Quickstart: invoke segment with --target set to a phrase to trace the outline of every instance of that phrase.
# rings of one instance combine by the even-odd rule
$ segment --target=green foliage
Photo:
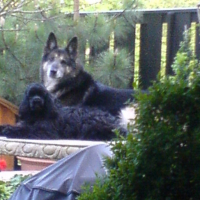
[[[115,59],[114,53],[108,50],[110,47],[110,38],[115,31],[115,35],[112,42],[113,44],[115,38],[119,41],[123,41],[123,47],[126,46],[126,42],[128,39],[128,35],[133,29],[135,23],[134,16],[137,16],[134,12],[130,16],[125,12],[119,15],[112,17],[102,14],[90,14],[80,18],[78,21],[73,21],[73,16],[70,14],[65,14],[72,11],[71,6],[65,8],[65,6],[73,5],[73,1],[63,1],[62,6],[53,0],[32,2],[28,2],[22,5],[20,0],[15,0],[15,4],[11,4],[6,7],[7,3],[3,0],[4,9],[7,14],[2,16],[5,18],[5,23],[3,27],[0,27],[0,66],[0,95],[18,106],[19,104],[27,84],[39,81],[39,71],[43,49],[50,32],[54,32],[58,39],[58,44],[61,46],[65,46],[70,39],[76,35],[79,40],[79,56],[82,63],[87,65],[86,68],[88,72],[93,72],[95,76],[98,71],[94,65],[95,61],[99,56],[98,66],[102,58],[104,62],[112,63],[116,62],[116,66],[122,65],[116,68],[110,80],[106,79],[100,79],[106,84],[108,83],[115,87],[127,87],[128,80],[130,80],[131,73],[127,76],[129,69],[131,66],[130,61],[133,57],[129,59],[130,56],[123,49],[120,54],[120,59]],[[135,5],[135,1],[131,2],[127,1],[121,4],[130,6],[127,8],[130,10]],[[88,62],[85,52],[89,49],[90,53]],[[105,69],[105,67],[99,67],[103,70],[109,70],[114,68],[112,64],[109,69]],[[126,73],[119,73],[122,72],[123,63]],[[114,81],[112,80],[116,77],[118,78]],[[105,56],[107,51],[109,55]],[[125,58],[121,58],[124,54]]]
[[[1,84],[5,87],[1,87],[0,91],[2,96],[11,101],[15,103],[21,101],[22,94],[25,88],[28,83],[38,81],[39,75],[38,77],[39,71],[40,62],[39,58],[41,57],[42,45],[40,41],[35,37],[31,39],[31,35],[33,34],[30,29],[29,36],[19,32],[19,35],[13,34],[7,34],[3,35],[1,39],[4,40],[4,45],[8,47],[3,51],[3,63],[1,63],[1,68],[3,72],[0,75]]]
[[[199,75],[200,65],[193,55],[188,42],[189,34],[183,42],[174,62],[173,67],[175,73],[174,77],[167,78],[161,82],[155,82],[150,89],[150,93],[148,96],[139,98],[140,102],[140,112],[137,123],[138,123],[138,131],[142,138],[141,142],[142,148],[138,166],[135,172],[137,176],[137,180],[135,184],[137,188],[136,192],[139,199],[185,199],[198,199],[200,194],[198,189],[200,185],[199,177],[200,157],[200,128],[199,124],[200,116],[200,98],[199,94],[200,88],[200,77]]]
[[[104,15],[98,14],[94,15],[87,16],[85,17],[84,22],[85,26],[87,23],[87,29],[85,29],[88,41],[90,45],[91,46],[95,48],[100,48],[106,44],[107,42],[108,44],[110,34],[112,29],[111,29],[109,21],[108,23],[108,18]]]
[[[3,200],[8,200],[10,197],[20,184],[20,183],[29,177],[31,176],[29,175],[24,175],[26,176],[20,175],[16,175],[8,181],[6,181],[8,182],[0,181],[0,199]]]
[[[100,11],[115,10],[119,10],[128,9],[126,8],[131,9],[135,7],[137,3],[137,1],[129,0],[117,1],[119,0],[110,0],[102,1],[98,0],[94,1],[87,0],[83,0],[83,1],[79,3],[81,3],[80,10],[83,11]],[[64,0],[66,1],[68,0]]]
[[[95,190],[90,194],[87,192],[80,196],[79,200],[103,200],[128,200],[132,199],[139,200],[178,200],[199,199],[200,193],[199,189],[200,185],[200,122],[200,64],[193,53],[189,41],[190,35],[187,31],[185,34],[185,39],[178,52],[173,65],[175,75],[172,77],[165,77],[160,82],[159,78],[149,89],[149,94],[144,94],[140,93],[137,95],[138,103],[136,124],[132,130],[133,135],[129,134],[124,143],[120,141],[113,146],[114,157],[107,159],[107,165],[109,173],[105,181],[105,185],[98,181],[94,188]]]
[[[138,150],[137,152],[138,141],[139,141],[137,134],[135,137],[131,134],[126,137],[126,145],[124,142],[124,138],[119,139],[115,141],[115,144],[111,147],[115,155],[111,158],[107,158],[105,163],[108,169],[108,177],[99,177],[93,187],[93,191],[91,193],[88,188],[86,188],[84,193],[81,194],[78,200],[115,200],[130,200],[130,199],[134,200],[135,196],[134,191],[135,169],[136,164],[137,165]],[[103,183],[102,181],[103,178]]]
[[[94,64],[95,68],[94,69],[94,77],[101,82],[105,83],[106,85],[113,86],[119,88],[125,88],[130,82],[131,77],[133,76],[131,72],[132,71],[131,62],[131,58],[127,52],[123,49],[121,50],[116,50],[115,52],[109,51],[101,53],[97,58],[95,63]]]
[[[192,50],[190,42],[191,42],[191,29],[189,30],[184,32],[184,41],[182,42],[181,43],[179,51],[177,53],[176,58],[173,65],[172,66],[173,70],[176,75],[176,76],[171,78],[175,81],[183,80],[189,85],[193,85],[193,81],[194,81],[199,78],[195,76],[199,76],[199,66],[198,61],[195,57],[193,50]]]
[[[140,7],[149,9],[162,8],[160,9],[167,8],[181,8],[186,7],[184,8],[192,7],[196,7],[198,2],[195,0],[188,0],[184,1],[184,4],[182,1],[166,0],[150,0],[152,1],[146,0],[140,0],[139,3],[140,3]]]
[[[53,15],[51,12],[51,6],[54,6],[54,11],[58,12],[58,7],[51,0],[44,2],[40,0],[36,6],[36,2],[26,2],[21,4],[21,1],[15,0],[15,3],[11,4],[7,4],[6,2],[2,2],[3,10],[7,14],[3,15],[5,22],[4,26],[0,28],[0,45],[1,47],[0,52],[1,56],[0,61],[0,95],[13,103],[18,105],[21,100],[23,94],[25,89],[26,85],[30,83],[39,81],[39,70],[43,47],[44,49],[45,42],[49,32],[55,30],[58,25],[50,19]],[[45,10],[42,16],[40,10],[40,6],[45,6],[43,10],[47,9]],[[46,22],[43,21],[47,18]]]
[[[2,200],[6,200],[10,197],[10,193],[6,190],[6,186],[5,182],[1,181],[0,182],[0,199]]]

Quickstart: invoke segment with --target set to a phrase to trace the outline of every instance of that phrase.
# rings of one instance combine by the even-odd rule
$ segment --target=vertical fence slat
[[[135,73],[134,63],[135,59],[134,61],[135,57],[134,58],[135,53],[135,28],[133,28],[132,31],[127,34],[127,42],[126,40],[127,44],[127,47],[131,57],[133,69],[133,72],[131,80],[128,87],[131,88],[133,88],[133,82],[135,81],[134,78],[134,71]]]
[[[167,34],[167,47],[166,64],[166,74],[172,74],[172,70],[171,65],[173,61],[175,53],[174,54],[173,49],[172,38],[174,37],[173,33],[174,35],[173,29],[174,31],[174,13],[170,12],[167,15],[167,23],[168,27]]]
[[[200,59],[200,28],[198,25],[196,28],[196,39],[195,44],[196,42],[195,48],[195,52],[198,59]]]
[[[140,84],[141,88],[145,89],[149,87],[151,85],[151,81],[156,79],[157,73],[158,73],[160,69],[161,57],[161,46],[162,26],[162,14],[157,14],[151,13],[147,15],[144,15],[144,22],[146,23],[141,25],[141,35],[140,40],[141,38],[140,45],[140,70],[139,68]]]
[[[185,28],[189,28],[191,25],[191,17],[190,13],[179,13],[169,12],[167,18],[168,27],[167,40],[167,55],[166,74],[173,74],[173,72],[171,66],[174,60],[174,58],[180,46],[180,43],[183,39],[183,35]]]

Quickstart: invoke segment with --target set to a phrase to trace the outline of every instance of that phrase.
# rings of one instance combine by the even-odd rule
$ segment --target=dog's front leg
[[[8,125],[3,125],[1,126],[0,127],[0,136],[6,137],[9,138],[20,138],[18,139],[28,138],[28,133],[27,135],[25,134],[29,132],[29,128],[27,127],[20,127]]]

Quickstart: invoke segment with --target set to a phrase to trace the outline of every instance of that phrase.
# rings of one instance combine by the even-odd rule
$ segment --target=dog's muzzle
[[[31,110],[36,111],[38,111],[42,109],[44,105],[44,101],[41,97],[37,96],[35,96],[31,99],[30,104]]]
[[[53,67],[53,65],[50,70],[50,76],[51,78],[55,78],[58,70],[57,67]]]

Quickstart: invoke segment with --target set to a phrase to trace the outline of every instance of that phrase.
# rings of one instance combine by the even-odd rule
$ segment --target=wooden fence
[[[198,23],[197,9],[193,8],[188,9],[182,9],[146,10],[142,10],[136,11],[143,15],[142,21],[137,23],[135,28],[133,28],[131,33],[127,36],[126,41],[123,41],[123,43],[129,50],[133,54],[133,58],[135,59],[138,48],[135,44],[139,37],[139,52],[137,56],[139,57],[138,61],[137,66],[134,67],[134,72],[138,71],[139,82],[140,86],[144,89],[148,88],[151,84],[152,80],[155,80],[158,73],[161,69],[162,64],[162,60],[164,57],[164,70],[165,74],[173,74],[172,70],[171,65],[178,49],[181,41],[183,40],[183,33],[185,29],[190,27]],[[194,39],[195,37],[194,45],[196,54],[199,59],[200,57],[200,45],[199,28],[195,26]],[[118,14],[121,12],[118,11],[114,12],[107,12],[101,14],[114,15]],[[119,41],[115,41],[115,48],[119,46],[122,47],[122,43]],[[165,38],[164,47],[165,49],[163,53],[163,36],[165,33]],[[137,29],[137,25],[139,25],[139,35],[136,29]],[[87,13],[82,13],[82,15],[89,14]]]

